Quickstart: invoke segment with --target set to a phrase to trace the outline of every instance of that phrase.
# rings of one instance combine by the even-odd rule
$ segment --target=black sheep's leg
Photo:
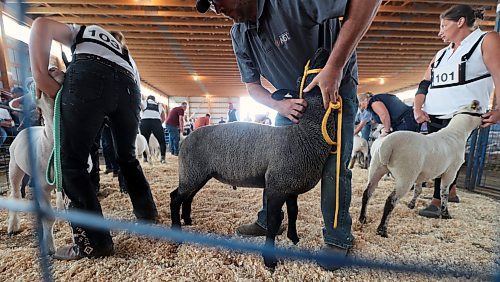
[[[298,205],[297,200],[298,196],[296,195],[292,195],[287,197],[286,201],[288,218],[288,225],[287,236],[295,245],[299,242],[299,238],[297,232],[296,223],[298,215]]]

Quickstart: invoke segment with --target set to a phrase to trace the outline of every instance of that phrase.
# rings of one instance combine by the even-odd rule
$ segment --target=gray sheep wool
[[[321,130],[322,119],[326,112],[323,106],[322,94],[318,86],[311,91],[303,95],[308,104],[298,124],[280,127],[276,127],[254,123],[238,122],[203,127],[194,131],[181,143],[179,155],[179,187],[170,193],[171,220],[174,228],[181,228],[181,219],[180,210],[182,205],[182,218],[187,226],[191,224],[191,204],[196,193],[212,178],[232,186],[262,188],[266,189],[268,209],[266,245],[274,247],[275,238],[281,223],[281,207],[287,202],[288,224],[287,237],[296,244],[299,240],[296,229],[297,209],[297,196],[312,189],[321,179],[323,169],[332,147],[324,140]],[[330,53],[324,49],[319,49],[311,60],[310,69],[324,67]],[[332,114],[328,120],[327,130],[330,136],[334,136],[336,115]],[[264,260],[266,266],[273,268],[278,264],[276,257],[266,254]],[[304,87],[311,82],[316,74],[312,74],[307,77]],[[299,92],[287,90],[295,94]]]

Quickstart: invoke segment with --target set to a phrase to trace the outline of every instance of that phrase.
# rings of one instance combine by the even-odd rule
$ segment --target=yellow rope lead
[[[335,202],[336,200],[333,228],[336,229],[338,224],[339,202],[339,188],[341,156],[340,148],[341,148],[342,115],[342,100],[339,95],[337,102],[335,103],[330,102],[328,109],[323,118],[321,128],[323,137],[328,144],[335,147],[334,151],[330,152],[332,154],[336,154],[336,195]],[[332,110],[337,110],[338,119],[337,120],[336,137],[337,142],[333,141],[328,134],[327,129],[327,122]],[[300,87],[299,98],[302,99],[303,95],[303,91],[306,78],[309,74],[314,74],[319,73],[322,69],[313,69],[309,70],[309,65],[310,61],[308,61],[304,69],[304,73],[302,78]]]

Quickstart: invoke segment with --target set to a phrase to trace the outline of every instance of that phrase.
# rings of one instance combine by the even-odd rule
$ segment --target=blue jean
[[[170,152],[175,155],[179,153],[179,145],[180,135],[179,128],[176,127],[171,125],[167,124],[167,129],[169,133],[169,144]]]
[[[363,128],[361,130],[361,137],[367,141],[369,141],[369,139],[371,131],[371,121],[369,122],[367,122]]]
[[[0,127],[0,145],[4,144],[4,143],[6,140],[8,135],[6,131],[3,127]]]
[[[418,132],[420,127],[416,121],[414,117],[413,111],[411,110],[412,111],[407,111],[399,120],[401,121],[397,124],[393,126],[393,130],[396,131],[409,131]]]
[[[116,159],[116,154],[113,142],[112,134],[109,125],[104,125],[102,131],[101,138],[103,155],[105,161],[106,169],[112,170],[113,172],[117,172],[119,169]]]
[[[351,183],[352,173],[348,168],[353,145],[354,123],[357,110],[357,85],[353,79],[348,79],[348,81],[342,84],[339,90],[343,102],[342,115],[343,120],[341,136],[341,161],[339,178],[339,210],[337,228],[333,228],[336,199],[336,155],[330,155],[323,169],[323,174],[321,184],[321,208],[325,225],[323,229],[323,234],[325,243],[338,246],[342,248],[352,248],[353,237],[351,228],[352,220],[349,211],[351,200]],[[263,207],[258,213],[257,224],[263,228],[267,227],[267,206],[264,189],[263,202]],[[294,124],[288,119],[278,114],[275,120],[276,126],[284,126]]]

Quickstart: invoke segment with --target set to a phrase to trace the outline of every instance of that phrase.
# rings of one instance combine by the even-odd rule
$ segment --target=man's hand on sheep
[[[486,127],[496,124],[499,124],[500,122],[500,111],[497,107],[497,109],[493,109],[490,111],[482,115],[483,119],[481,127],[485,128]]]
[[[335,103],[337,102],[338,92],[342,78],[342,67],[337,67],[327,64],[313,80],[304,90],[304,92],[308,92],[316,86],[320,87],[323,98],[324,107],[326,110],[329,106],[330,102]]]
[[[427,113],[424,111],[420,109],[414,109],[414,115],[415,119],[417,122],[419,124],[430,121],[430,119]]]
[[[302,116],[302,114],[307,104],[306,100],[302,99],[283,99],[285,100],[278,101],[276,109],[280,114],[286,117],[295,123],[299,123],[299,120]]]

